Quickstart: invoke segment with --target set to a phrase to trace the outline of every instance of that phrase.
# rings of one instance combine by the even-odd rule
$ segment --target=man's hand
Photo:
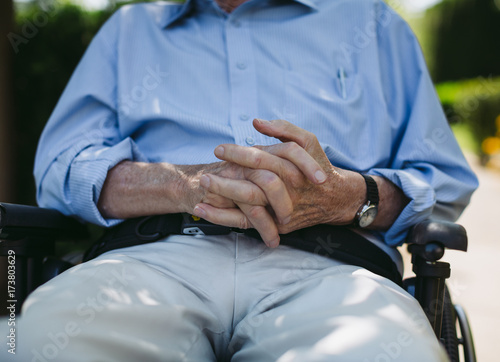
[[[255,128],[267,136],[279,138],[283,143],[275,146],[246,148],[233,145],[223,145],[224,151],[218,155],[223,161],[211,164],[193,165],[175,165],[167,163],[146,163],[126,161],[120,163],[109,171],[98,201],[99,210],[105,218],[129,218],[151,215],[184,212],[191,213],[218,224],[233,227],[257,229],[268,246],[276,246],[280,243],[278,234],[321,223],[345,224],[351,222],[358,207],[364,202],[366,188],[360,174],[335,168],[329,162],[314,135],[284,121],[254,121]],[[387,229],[400,213],[408,201],[400,189],[384,178],[375,176],[380,195],[379,213],[372,227]]]
[[[254,119],[254,127],[263,134],[280,139],[283,143],[271,146],[251,148],[228,144],[216,147],[215,154],[219,159],[246,167],[245,180],[238,180],[207,174],[201,178],[201,185],[211,192],[232,200],[240,207],[222,209],[203,203],[196,206],[194,211],[197,215],[215,223],[230,226],[251,225],[257,229],[268,246],[277,246],[279,242],[279,233],[286,233],[309,226],[325,223],[341,225],[351,223],[359,206],[364,202],[366,194],[363,178],[357,173],[336,168],[329,161],[315,136],[311,133],[285,121],[280,120],[268,122]]]

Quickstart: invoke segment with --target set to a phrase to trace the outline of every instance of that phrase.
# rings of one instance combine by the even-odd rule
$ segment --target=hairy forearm
[[[174,165],[167,163],[147,163],[124,161],[110,170],[102,189],[98,203],[98,209],[105,218],[129,218],[150,215],[192,211],[194,205],[202,199],[204,191],[199,186],[199,173],[207,165]]]

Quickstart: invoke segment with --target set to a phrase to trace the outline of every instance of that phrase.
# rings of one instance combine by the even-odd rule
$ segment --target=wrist
[[[358,210],[355,220],[355,225],[361,228],[366,228],[374,223],[378,213],[379,199],[379,192],[377,183],[372,176],[361,174],[364,179],[366,187],[366,196],[365,200]]]
[[[176,195],[178,204],[182,212],[193,214],[194,208],[198,203],[208,203],[214,206],[225,207],[217,204],[218,200],[214,200],[213,195],[210,197],[209,192],[202,186],[200,181],[202,176],[207,173],[219,174],[223,176],[232,178],[238,176],[232,171],[227,162],[216,162],[216,163],[196,165],[178,165],[174,166],[179,177],[177,187],[174,193]]]
[[[328,178],[331,180],[330,196],[324,198],[329,204],[328,213],[330,217],[327,223],[333,225],[351,225],[355,222],[356,215],[360,207],[366,200],[366,186],[362,175],[356,172],[342,169],[333,169],[333,177]],[[338,185],[342,185],[340,189]]]
[[[184,212],[192,214],[195,205],[201,202],[206,192],[200,185],[200,178],[203,173],[201,165],[173,165],[177,177],[177,181],[172,189],[167,192],[171,192],[179,208],[179,212]]]
[[[348,183],[349,187],[346,193],[349,197],[348,199],[348,203],[345,208],[344,221],[346,225],[353,225],[356,221],[356,217],[359,211],[361,206],[366,203],[366,185],[365,181],[363,177],[360,173],[352,171],[348,171],[349,175],[346,182]]]

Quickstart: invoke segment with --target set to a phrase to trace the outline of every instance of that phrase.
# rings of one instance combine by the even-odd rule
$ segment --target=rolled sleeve
[[[108,171],[118,163],[125,160],[140,161],[148,161],[132,139],[122,134],[118,123],[116,93],[117,76],[116,72],[116,35],[119,17],[115,14],[101,29],[93,40],[76,69],[45,128],[40,140],[35,161],[34,171],[37,187],[37,200],[40,206],[56,209],[67,215],[103,226],[112,226],[121,220],[105,220],[97,209],[97,202]]]
[[[423,181],[410,172],[412,171],[383,169],[375,169],[370,171],[371,174],[384,177],[400,188],[410,200],[399,216],[389,230],[383,233],[386,243],[392,246],[399,245],[404,241],[408,229],[413,225],[428,218],[432,215],[433,209],[436,202],[436,195],[434,189],[427,183]]]
[[[49,168],[42,180],[38,195],[39,206],[57,209],[66,215],[70,215],[82,220],[106,227],[115,225],[121,221],[117,219],[104,219],[100,213],[97,206],[101,190],[109,170],[119,163],[125,160],[140,161],[146,161],[146,159],[137,148],[132,139],[128,138],[111,147],[96,146],[85,148],[75,155],[75,150],[68,150],[57,158]]]
[[[70,167],[68,183],[65,186],[71,197],[72,214],[77,215],[83,219],[92,223],[104,226],[113,226],[122,220],[103,218],[98,209],[97,205],[102,187],[107,176],[108,171],[123,160],[146,161],[131,139],[127,138],[113,147],[103,148],[90,148],[83,151],[75,158]]]
[[[376,166],[366,172],[384,177],[400,188],[410,201],[390,228],[382,234],[388,245],[400,245],[404,240],[410,227],[428,218],[442,219],[455,221],[469,202],[472,194],[479,184],[468,164],[449,126],[436,93],[418,42],[408,26],[397,14],[393,13],[390,24],[380,31],[379,40],[381,70],[383,79],[393,80],[384,84],[384,93],[393,127],[392,149],[389,163],[383,167]],[[382,6],[388,11],[387,5]]]

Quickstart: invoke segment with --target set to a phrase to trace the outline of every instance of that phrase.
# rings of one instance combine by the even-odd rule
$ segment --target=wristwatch
[[[356,215],[355,222],[356,225],[362,228],[365,228],[372,224],[378,212],[379,194],[377,185],[375,181],[371,176],[362,174],[367,186],[367,199],[366,203],[361,206]]]

